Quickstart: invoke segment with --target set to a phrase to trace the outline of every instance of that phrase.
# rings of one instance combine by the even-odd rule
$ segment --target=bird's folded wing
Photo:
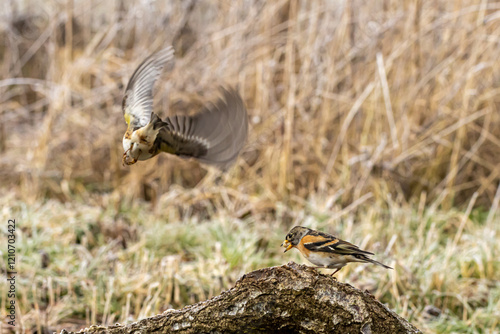
[[[246,109],[239,94],[233,89],[226,90],[222,88],[223,97],[210,107],[206,107],[199,113],[193,116],[175,116],[166,118],[157,138],[160,150],[184,157],[194,157],[204,163],[211,164],[223,169],[229,166],[237,157],[245,143],[248,130],[248,118]]]
[[[349,255],[356,254],[360,254],[373,255],[373,253],[359,249],[358,247],[346,241],[341,240],[336,238],[330,238],[314,242],[304,243],[305,248],[311,251],[315,251],[328,252],[332,253]]]

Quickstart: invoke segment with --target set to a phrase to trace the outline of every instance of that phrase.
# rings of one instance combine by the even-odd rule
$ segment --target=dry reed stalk
[[[465,203],[478,184],[466,181],[477,165],[483,175],[491,174],[499,158],[486,152],[499,148],[498,117],[477,113],[496,99],[494,75],[481,76],[474,68],[495,68],[495,41],[480,37],[495,32],[498,24],[489,14],[499,6],[482,1],[478,6],[458,7],[456,3],[441,5],[407,2],[404,6],[346,3],[338,7],[326,2],[281,1],[257,6],[248,1],[228,6],[209,1],[188,5],[153,5],[149,8],[130,3],[137,10],[133,16],[128,7],[99,4],[89,11],[91,2],[75,3],[68,0],[63,7],[64,15],[49,11],[50,21],[38,20],[31,30],[35,38],[30,40],[21,34],[16,43],[21,47],[1,49],[12,75],[37,78],[66,88],[59,91],[39,90],[32,86],[3,86],[14,95],[3,103],[9,127],[33,127],[17,112],[16,101],[32,101],[31,113],[44,124],[35,137],[23,142],[17,135],[7,135],[4,141],[35,148],[30,163],[39,169],[29,174],[12,172],[2,180],[26,180],[25,189],[40,189],[32,193],[67,199],[75,194],[83,196],[94,188],[119,189],[133,178],[136,185],[118,192],[136,198],[157,198],[176,182],[192,188],[203,176],[203,172],[192,175],[172,169],[189,170],[195,165],[161,157],[138,171],[125,170],[119,166],[121,126],[119,103],[123,87],[138,58],[174,39],[184,43],[173,71],[165,74],[159,85],[171,95],[158,94],[161,106],[168,110],[182,99],[188,104],[180,111],[191,112],[190,103],[194,97],[202,104],[212,98],[199,96],[218,75],[218,82],[239,83],[255,123],[244,159],[252,164],[240,163],[234,177],[225,180],[234,185],[243,185],[249,194],[263,188],[283,199],[291,194],[303,197],[318,191],[331,194],[347,189],[341,200],[345,206],[382,181],[393,194],[403,189],[407,197],[418,196],[422,189],[429,190],[428,201],[448,187],[448,203]],[[396,178],[380,179],[375,172],[381,166],[399,175],[418,175],[421,181],[417,182]],[[390,135],[390,144],[365,166],[361,156],[379,146],[386,134]],[[492,198],[496,188],[482,183],[478,203]],[[471,152],[468,138],[478,130],[482,137]],[[19,151],[7,149],[5,153],[13,163],[23,158]],[[10,42],[19,30],[4,30]],[[412,26],[405,24],[405,10],[413,17]],[[61,43],[53,37],[63,30],[65,40]],[[384,105],[387,125],[378,111]],[[153,189],[155,196],[144,195],[144,188]],[[243,175],[253,175],[253,182],[245,182]],[[100,15],[102,24],[97,28],[94,18]],[[146,26],[143,18],[154,13]],[[349,165],[351,159],[358,159],[359,164]],[[14,50],[21,50],[16,63]],[[165,21],[172,25],[164,30]]]

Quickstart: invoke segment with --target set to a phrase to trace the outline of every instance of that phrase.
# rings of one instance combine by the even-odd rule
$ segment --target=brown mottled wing
[[[170,46],[151,55],[142,62],[137,68],[129,80],[122,103],[122,107],[126,123],[133,122],[132,127],[134,128],[143,127],[149,123],[153,109],[153,86],[161,73],[165,63],[173,59],[174,49]]]
[[[216,166],[223,169],[229,166],[237,157],[245,143],[248,130],[248,118],[246,109],[239,94],[233,89],[226,90],[222,88],[223,97],[210,107],[206,107],[199,113],[193,116],[175,116],[166,118],[157,138],[160,150],[165,152],[174,154],[184,157],[193,157],[204,163]]]

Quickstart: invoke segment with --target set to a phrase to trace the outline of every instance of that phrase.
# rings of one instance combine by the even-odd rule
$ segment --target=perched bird
[[[130,79],[125,91],[122,106],[124,117],[128,126],[123,138],[123,164],[131,165],[140,160],[147,160],[162,152],[173,154],[186,158],[192,157],[204,163],[214,165],[223,169],[229,166],[237,157],[244,145],[248,130],[248,122],[247,111],[239,94],[233,89],[226,90],[221,88],[223,97],[212,105],[204,107],[199,113],[192,116],[182,116],[178,115],[162,119],[153,112],[153,87],[165,64],[173,59],[173,47],[168,47],[147,57],[137,68]]]
[[[295,226],[290,230],[281,246],[286,248],[284,253],[292,248],[297,248],[307,260],[317,266],[316,268],[323,268],[336,269],[332,274],[332,276],[345,266],[348,262],[366,262],[373,263],[388,269],[392,268],[372,259],[367,256],[373,253],[359,249],[358,247],[346,241],[339,239],[332,235],[300,226]]]

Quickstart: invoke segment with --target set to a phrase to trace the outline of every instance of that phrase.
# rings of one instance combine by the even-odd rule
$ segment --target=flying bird
[[[373,253],[363,250],[348,242],[340,239],[332,235],[300,226],[295,226],[290,230],[281,246],[286,248],[284,252],[286,252],[292,248],[297,248],[307,260],[317,266],[316,268],[322,268],[337,269],[331,274],[332,276],[345,266],[348,262],[363,262],[372,263],[383,267],[387,269],[392,269],[392,268],[368,257],[370,255],[374,255]]]
[[[194,158],[201,162],[224,169],[231,165],[236,159],[245,144],[248,130],[248,120],[247,111],[239,94],[233,88],[227,89],[221,88],[222,96],[217,102],[206,106],[198,113],[192,116],[176,115],[162,119],[153,112],[153,86],[160,75],[166,63],[173,60],[174,49],[170,46],[148,56],[137,68],[130,79],[126,88],[122,104],[122,108],[125,120],[128,126],[123,138],[123,164],[131,165],[140,160],[147,160],[163,152],[176,155],[185,158]]]

